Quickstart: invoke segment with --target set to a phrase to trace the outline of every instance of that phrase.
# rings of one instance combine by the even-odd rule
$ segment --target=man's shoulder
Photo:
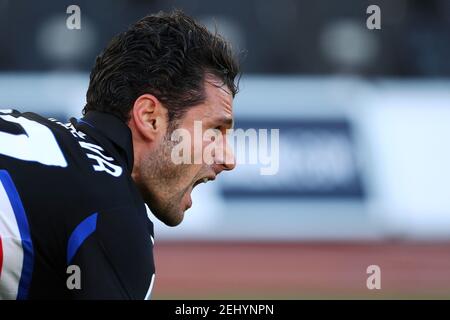
[[[22,196],[29,199],[32,204],[40,202],[50,201],[54,204],[67,205],[78,207],[82,203],[88,203],[89,206],[108,207],[126,206],[139,200],[129,172],[110,154],[99,144],[83,132],[76,129],[72,122],[65,123],[53,118],[46,118],[38,114],[29,112],[22,113],[16,110],[0,110],[0,167],[10,173]],[[21,145],[20,149],[15,146]]]
[[[54,118],[47,118],[32,112],[21,112],[15,109],[0,109],[0,128],[2,143],[0,150],[0,154],[21,160],[36,162],[44,165],[64,167],[68,165],[65,157],[65,153],[73,153],[77,154],[78,148],[74,140],[79,135],[70,123],[64,123]],[[17,144],[21,145],[21,152],[14,151]]]

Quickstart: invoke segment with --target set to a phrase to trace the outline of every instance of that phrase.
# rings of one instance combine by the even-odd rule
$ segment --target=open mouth
[[[202,183],[206,183],[211,180],[215,180],[215,176],[210,176],[212,177],[204,177],[199,179],[193,184],[193,188],[194,188],[198,185]]]
[[[191,208],[192,204],[192,199],[190,194],[194,188],[198,185],[202,183],[205,183],[211,180],[215,180],[216,176],[214,175],[210,175],[212,176],[203,177],[195,181],[195,182],[192,186],[191,190],[184,195],[187,197],[185,210]]]

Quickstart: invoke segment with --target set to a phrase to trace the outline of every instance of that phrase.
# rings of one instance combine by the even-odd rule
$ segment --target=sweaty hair
[[[205,98],[205,91],[204,84],[206,77],[213,76],[226,86],[234,97],[238,90],[236,79],[239,72],[239,67],[228,43],[220,36],[211,32],[180,11],[169,13],[161,13],[146,16],[132,26],[126,31],[115,36],[101,54],[96,58],[95,65],[91,71],[89,87],[87,93],[87,103],[83,110],[83,115],[92,110],[104,112],[115,115],[125,122],[129,120],[131,110],[136,99],[143,94],[152,94],[168,109],[169,121],[175,121],[181,118],[189,107],[204,102]]]

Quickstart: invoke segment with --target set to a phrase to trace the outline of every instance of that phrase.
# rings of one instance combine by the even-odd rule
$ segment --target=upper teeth
[[[203,178],[203,183],[207,183],[208,182],[208,178],[204,177],[206,178]]]

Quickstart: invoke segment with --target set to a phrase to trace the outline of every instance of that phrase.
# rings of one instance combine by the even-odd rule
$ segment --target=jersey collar
[[[78,125],[83,126],[90,131],[98,132],[112,143],[126,162],[129,171],[132,172],[133,166],[133,149],[131,129],[119,118],[113,115],[97,111],[88,111],[85,116],[78,121]]]

